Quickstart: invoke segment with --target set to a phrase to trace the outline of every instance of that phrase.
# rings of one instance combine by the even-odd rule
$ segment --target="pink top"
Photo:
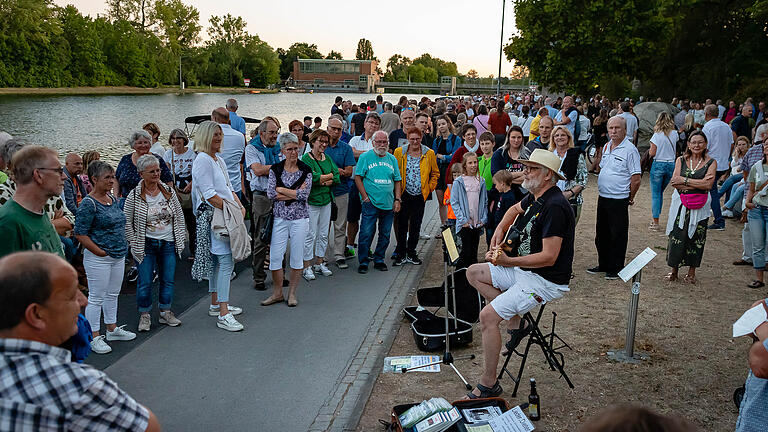
[[[480,190],[483,185],[481,185],[480,178],[476,176],[471,176],[463,175],[463,177],[469,208],[469,224],[473,227],[479,225],[479,215],[478,210],[479,204]]]

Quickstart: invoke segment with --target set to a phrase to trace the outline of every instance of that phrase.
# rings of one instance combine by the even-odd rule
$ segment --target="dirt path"
[[[663,232],[654,233],[647,230],[650,219],[650,191],[646,174],[631,214],[630,238],[627,257],[633,257],[648,246],[659,254],[644,271],[638,314],[636,349],[649,352],[652,359],[640,365],[614,364],[605,357],[605,351],[624,348],[629,285],[620,281],[607,281],[583,270],[597,264],[594,243],[594,226],[597,197],[596,177],[590,175],[580,222],[577,227],[574,272],[569,294],[550,305],[543,319],[545,334],[551,325],[551,310],[558,312],[557,331],[574,349],[566,353],[566,371],[576,387],[572,390],[548,368],[540,351],[530,356],[522,379],[536,378],[542,406],[542,420],[536,424],[537,430],[574,431],[587,419],[609,405],[623,403],[641,404],[663,413],[684,416],[708,431],[732,431],[738,413],[731,399],[734,389],[743,384],[747,371],[747,339],[730,339],[731,324],[756,300],[766,296],[765,290],[755,290],[745,287],[753,274],[751,267],[735,267],[730,263],[741,255],[741,224],[728,219],[726,231],[709,231],[702,266],[697,273],[698,285],[665,282],[662,278],[669,271],[665,259],[667,239]],[[360,431],[381,430],[378,419],[387,419],[392,406],[438,396],[451,400],[462,398],[467,391],[449,367],[443,367],[440,373],[380,374],[358,426]],[[478,359],[457,362],[457,367],[472,384],[476,383],[482,370],[482,345],[477,324],[472,345],[454,351],[455,355],[474,353]],[[419,355],[408,322],[404,320],[389,355]],[[434,254],[419,287],[439,286],[442,276],[441,254]],[[511,398],[512,381],[506,377],[501,383],[505,390],[503,396],[513,405],[526,401],[529,389],[524,384],[515,399]],[[661,220],[665,227],[670,192],[668,188]],[[515,369],[519,364],[514,358],[511,363]]]

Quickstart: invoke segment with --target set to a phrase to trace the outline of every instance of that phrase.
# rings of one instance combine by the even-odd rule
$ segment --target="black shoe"
[[[374,269],[381,271],[388,271],[388,269],[387,265],[383,262],[378,262],[374,263]]]
[[[361,274],[367,274],[368,272],[368,265],[366,264],[360,264],[357,271]]]
[[[341,258],[335,261],[336,264],[339,269],[346,269],[348,268],[348,264],[347,264],[345,259],[343,258]]]
[[[253,288],[258,291],[264,291],[267,289],[264,282],[254,282],[254,284]]]
[[[344,257],[347,258],[352,258],[356,255],[354,247],[347,245],[345,248],[344,253]]]
[[[708,226],[708,230],[721,231],[725,230],[725,224],[719,225],[721,224],[714,224],[714,223]]]
[[[414,254],[408,254],[406,260],[408,262],[415,265],[421,265],[423,261],[419,258],[417,254],[413,253]]]
[[[401,266],[407,262],[406,258],[401,256],[394,257],[392,265],[395,266]]]
[[[606,280],[616,280],[620,278],[617,272],[606,272],[605,277]]]
[[[603,273],[599,266],[597,266],[590,268],[586,269],[586,272],[590,274],[594,274]]]

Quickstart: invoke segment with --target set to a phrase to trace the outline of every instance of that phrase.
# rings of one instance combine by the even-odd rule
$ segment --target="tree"
[[[530,74],[530,69],[525,66],[519,65],[515,65],[512,70],[510,74],[510,78],[517,80],[528,78]]]
[[[164,43],[168,46],[184,49],[190,48],[200,40],[199,34],[201,30],[199,22],[199,11],[193,6],[187,6],[179,0],[158,0],[155,4],[155,9],[154,14],[157,20],[160,36]]]
[[[333,59],[342,60],[343,58],[343,56],[338,52],[332,50],[332,51],[328,52],[330,53],[324,58],[329,59]]]
[[[458,71],[455,62],[447,62],[439,58],[433,57],[429,54],[425,53],[413,60],[413,64],[421,64],[436,71],[439,77],[446,76],[458,76]]]
[[[255,87],[264,87],[278,82],[280,78],[279,73],[280,65],[280,61],[277,54],[267,43],[263,41],[257,36],[248,36],[242,54],[244,59],[242,64],[243,76],[251,79],[251,85]]]
[[[374,55],[373,49],[370,41],[364,38],[361,38],[358,43],[356,53],[356,60],[374,60],[379,61]]]
[[[411,64],[411,60],[407,57],[397,54],[395,54],[388,59],[386,66],[387,70],[384,74],[384,81],[404,82],[408,81],[408,68]]]
[[[107,0],[108,11],[108,15],[113,21],[120,20],[124,20],[129,22],[136,28],[140,30],[146,30],[154,24],[155,18],[154,13],[153,0]]]
[[[296,42],[290,46],[287,50],[278,49],[278,55],[281,62],[280,69],[280,79],[285,80],[290,76],[293,70],[293,63],[297,58],[310,59],[322,59],[323,55],[319,52],[316,44],[310,44],[303,42]]]
[[[477,71],[473,69],[471,69],[467,72],[466,76],[469,78],[475,79],[479,78],[479,75]]]
[[[224,76],[228,77],[228,83],[230,86],[240,82],[242,78],[242,73],[239,67],[242,61],[242,48],[247,40],[246,22],[239,16],[235,18],[230,14],[223,16],[213,16],[209,19],[210,27],[208,31],[210,38],[208,47],[212,55],[212,59],[216,66],[211,71],[213,74],[212,78],[216,80],[221,80]]]

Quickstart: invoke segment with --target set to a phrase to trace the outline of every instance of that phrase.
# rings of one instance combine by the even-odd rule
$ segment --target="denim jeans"
[[[170,310],[173,297],[176,264],[175,249],[175,242],[149,238],[145,238],[145,256],[142,262],[138,265],[137,298],[137,306],[140,313],[150,312],[152,308],[152,285],[153,275],[156,269],[159,277],[159,297],[158,302],[159,310]]]
[[[717,181],[713,181],[712,187],[710,191],[711,201],[711,208],[713,216],[713,225],[720,226],[725,226],[725,221],[722,216],[722,212],[720,202],[720,195],[718,191]],[[729,170],[724,170],[720,171],[717,171],[715,179],[718,179],[724,175]]]
[[[376,232],[378,221],[378,238],[376,248],[372,258],[375,263],[383,263],[390,240],[391,230],[393,222],[394,214],[393,210],[384,210],[376,208],[371,202],[363,202],[360,226],[358,246],[358,252],[359,264],[363,265],[367,265],[371,258],[367,255],[373,240],[374,233]]]
[[[727,202],[730,199],[732,188],[738,182],[744,178],[740,173],[736,175],[732,175],[727,179],[725,180],[723,184],[719,187],[718,192],[721,196],[725,194]]]
[[[665,162],[653,161],[650,173],[650,181],[652,196],[652,218],[659,218],[661,212],[663,200],[663,194],[665,189],[668,185],[674,172],[675,162]]]
[[[734,184],[730,191],[730,197],[723,206],[728,209],[733,210],[737,204],[741,204],[744,195],[745,185],[743,184]],[[738,210],[741,210],[741,205],[739,205]]]
[[[761,271],[765,266],[765,254],[768,231],[768,207],[758,205],[756,208],[748,211],[748,218],[749,230],[752,237],[752,259],[754,268]]]
[[[234,268],[234,262],[231,252],[230,254],[218,255],[212,254],[213,262],[214,260],[212,271],[209,277],[209,293],[217,293],[217,301],[227,303],[229,302],[231,276]]]

